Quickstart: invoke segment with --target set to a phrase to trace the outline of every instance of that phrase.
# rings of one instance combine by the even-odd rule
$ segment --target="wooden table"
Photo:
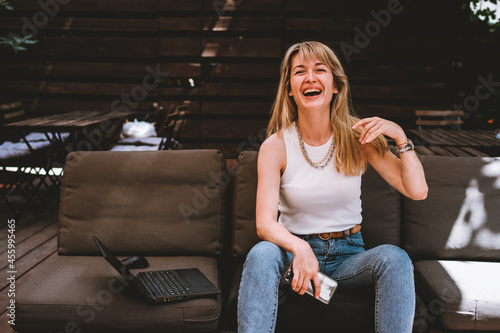
[[[50,150],[50,166],[63,166],[66,155],[71,151],[80,150],[88,151],[93,150],[105,150],[121,130],[121,123],[134,112],[126,112],[114,111],[110,112],[100,111],[73,111],[67,113],[38,117],[11,123],[4,125],[8,128],[17,132],[23,137],[32,132],[43,132],[51,143]],[[25,140],[28,146],[30,144]]]
[[[474,156],[479,157],[496,156],[500,156],[500,139],[496,137],[497,133],[493,130],[448,130],[440,128],[436,129],[408,130],[408,134],[414,142],[415,148],[418,154],[425,155],[456,156],[469,157]]]
[[[4,171],[4,176],[9,177],[9,183],[0,188],[0,202],[5,202],[15,216],[20,216],[25,211],[38,209],[47,205],[53,198],[57,199],[57,195],[63,172],[63,168],[67,154],[72,151],[106,150],[109,145],[121,131],[123,121],[135,112],[72,111],[67,113],[38,117],[11,123],[5,124],[6,128],[16,133],[18,137],[22,137],[29,149],[29,154],[20,159],[7,159],[1,161],[1,170]],[[44,133],[48,142],[43,149],[35,150],[27,139],[27,135],[34,132]],[[15,192],[20,194],[25,202],[18,210],[7,198]],[[7,167],[17,166],[17,171],[7,172]]]

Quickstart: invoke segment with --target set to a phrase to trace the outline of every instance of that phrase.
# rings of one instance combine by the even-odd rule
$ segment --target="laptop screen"
[[[136,278],[120,260],[115,256],[105,247],[103,243],[98,240],[96,236],[93,236],[93,238],[100,250],[104,258],[120,273],[123,278],[129,281],[130,281]]]

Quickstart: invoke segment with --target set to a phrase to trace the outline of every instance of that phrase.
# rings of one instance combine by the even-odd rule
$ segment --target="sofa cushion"
[[[420,201],[413,201],[406,198],[406,248],[411,257],[415,259],[441,259],[482,260],[487,261],[500,260],[500,225],[497,220],[500,215],[500,158],[470,158],[426,156],[422,158],[429,190],[427,199]]]
[[[59,212],[58,250],[60,254],[85,255],[100,254],[92,238],[96,234],[115,254],[130,253],[148,255],[215,255],[221,251],[225,217],[225,191],[228,184],[225,160],[218,150],[183,150],[179,151],[112,152],[74,152],[69,154],[65,165]]]
[[[385,181],[373,168],[369,167],[362,179],[362,212],[363,218],[362,231],[367,249],[382,244],[400,245],[401,224],[400,215],[401,195]],[[237,164],[233,198],[233,240],[232,249],[235,257],[244,258],[249,251],[259,240],[256,232],[255,221],[255,211],[257,184],[257,162],[258,152],[252,151],[245,151],[240,154]]]
[[[124,286],[126,282],[102,257],[92,256],[63,256],[59,255],[52,258],[42,265],[32,277],[16,292],[16,332],[81,332],[103,333],[116,332],[166,332],[166,327],[173,332],[190,332],[211,331],[217,327],[221,309],[221,296],[207,297],[176,303],[151,304],[144,300],[131,284]],[[142,270],[161,270],[165,269],[197,267],[216,285],[220,288],[217,266],[217,262],[214,258],[200,257],[147,257],[150,267]]]
[[[385,181],[370,165],[362,178],[361,194],[363,223],[362,224],[362,233],[364,242],[367,249],[384,244],[401,245],[401,194]]]
[[[417,292],[429,308],[428,321],[438,321],[444,328],[454,330],[497,330],[500,325],[500,288],[497,283],[500,275],[500,263],[463,261],[428,260],[415,263],[415,276]]]
[[[234,257],[244,258],[253,246],[260,241],[256,231],[255,212],[256,202],[257,180],[257,165],[258,151],[244,151],[239,155],[236,168],[233,192],[232,227],[232,248]]]

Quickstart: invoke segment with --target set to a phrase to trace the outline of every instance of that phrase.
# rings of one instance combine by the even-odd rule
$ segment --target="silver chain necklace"
[[[295,121],[295,126],[297,131],[301,149],[302,152],[304,157],[309,164],[313,167],[319,169],[323,169],[329,162],[332,158],[333,154],[334,141],[332,137],[332,142],[328,151],[326,155],[323,159],[318,162],[312,162],[308,156],[307,152],[306,152],[303,139],[298,125],[298,121]]]

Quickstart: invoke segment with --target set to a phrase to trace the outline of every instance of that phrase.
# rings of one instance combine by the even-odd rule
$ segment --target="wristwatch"
[[[397,146],[396,147],[397,152],[400,154],[404,153],[411,150],[414,150],[414,146],[413,142],[409,139],[407,139],[407,140],[401,147]]]

